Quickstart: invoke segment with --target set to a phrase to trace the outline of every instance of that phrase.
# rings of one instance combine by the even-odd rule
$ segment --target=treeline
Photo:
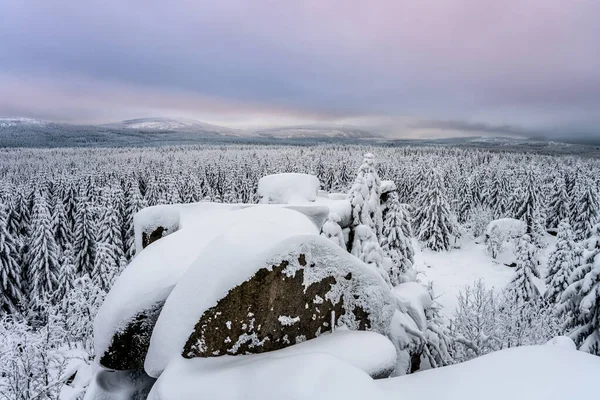
[[[556,229],[561,220],[570,219],[577,240],[588,237],[597,211],[597,190],[600,178],[598,160],[440,148],[368,148],[357,146],[281,147],[244,146],[195,146],[152,149],[113,149],[3,150],[0,154],[0,284],[0,308],[5,312],[16,312],[33,308],[42,299],[61,300],[75,278],[87,275],[106,291],[113,279],[134,255],[133,216],[140,208],[150,205],[204,201],[255,203],[258,178],[269,174],[283,172],[302,172],[314,174],[321,180],[323,189],[330,192],[346,192],[350,189],[364,153],[371,150],[377,154],[376,166],[379,177],[395,181],[400,202],[421,206],[432,199],[446,203],[450,222],[456,222],[480,231],[477,221],[508,217],[526,219],[529,234],[534,235],[544,229]],[[417,213],[415,234],[425,242],[429,243],[427,220]],[[443,238],[434,245],[435,250],[447,248],[448,244]]]

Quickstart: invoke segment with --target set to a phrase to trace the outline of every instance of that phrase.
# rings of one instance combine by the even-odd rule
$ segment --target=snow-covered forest
[[[233,203],[259,203],[259,178],[278,173],[302,173],[317,176],[322,192],[345,194],[351,206],[347,228],[340,222],[345,216],[331,212],[319,233],[378,272],[394,295],[401,314],[410,316],[412,328],[389,334],[399,355],[393,376],[460,363],[503,349],[570,338],[578,349],[600,357],[600,160],[589,158],[436,147],[388,147],[349,145],[292,146],[230,145],[103,149],[0,149],[0,399],[82,399],[94,366],[94,319],[113,283],[135,257],[134,214],[148,206],[200,202]],[[472,263],[474,251],[486,260],[474,275],[459,279],[460,290],[448,301],[447,282],[436,277],[438,254],[459,254],[464,263]],[[501,286],[488,278],[494,268],[506,278]],[[282,325],[294,325],[294,318],[283,319]],[[451,265],[459,276],[461,265]]]

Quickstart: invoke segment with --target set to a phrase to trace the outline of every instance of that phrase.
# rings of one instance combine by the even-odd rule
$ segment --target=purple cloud
[[[210,121],[239,120],[281,121],[286,120],[337,120],[368,118],[452,121],[537,131],[587,133],[600,132],[600,48],[597,43],[600,36],[600,2],[589,0],[510,0],[502,2],[485,0],[358,1],[344,0],[290,2],[286,1],[124,1],[5,0],[0,17],[0,115],[19,108],[27,116],[42,112],[51,119],[100,120],[140,116],[141,112],[198,116]],[[46,82],[34,102],[31,97],[8,93],[24,85],[35,92],[37,80]],[[148,103],[147,92],[167,100]],[[117,99],[119,113],[110,110]],[[62,103],[52,102],[52,96],[63,98]]]

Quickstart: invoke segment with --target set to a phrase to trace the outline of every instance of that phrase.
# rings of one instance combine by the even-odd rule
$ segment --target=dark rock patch
[[[110,347],[100,358],[99,363],[105,367],[114,370],[143,370],[144,362],[148,349],[152,332],[164,304],[164,301],[157,304],[151,308],[140,312],[133,317],[125,324],[124,328],[119,330],[114,335]]]
[[[352,273],[345,273],[341,276],[328,275],[305,286],[305,276],[308,271],[322,266],[309,262],[305,253],[292,260],[301,267],[290,274],[289,261],[285,260],[269,269],[265,268],[258,270],[252,278],[232,289],[216,305],[204,312],[184,347],[182,353],[185,358],[261,353],[276,350],[317,337],[320,333],[330,331],[332,319],[335,325],[349,311],[358,324],[358,329],[365,330],[371,327],[370,315],[360,306],[354,306],[349,309],[342,295],[337,297],[328,295],[336,285],[343,285],[345,289],[360,297],[361,283],[353,279]]]
[[[167,236],[167,231],[169,230],[161,226],[160,226],[156,228],[156,229],[149,233],[145,232],[142,232],[142,244],[143,248],[145,248],[152,243],[160,239],[165,236]]]

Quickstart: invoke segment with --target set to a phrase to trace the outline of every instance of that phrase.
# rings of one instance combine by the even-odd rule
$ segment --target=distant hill
[[[273,128],[253,131],[255,135],[263,137],[280,138],[284,138],[288,139],[293,138],[328,138],[361,139],[370,139],[381,138],[380,136],[368,131],[363,130],[352,126],[342,125],[322,125],[316,124],[314,125],[306,125],[283,127]]]
[[[155,118],[142,118],[127,120],[121,122],[102,125],[109,128],[136,130],[142,132],[176,132],[201,133],[225,135],[237,135],[241,132],[231,128],[210,124],[190,119]]]

